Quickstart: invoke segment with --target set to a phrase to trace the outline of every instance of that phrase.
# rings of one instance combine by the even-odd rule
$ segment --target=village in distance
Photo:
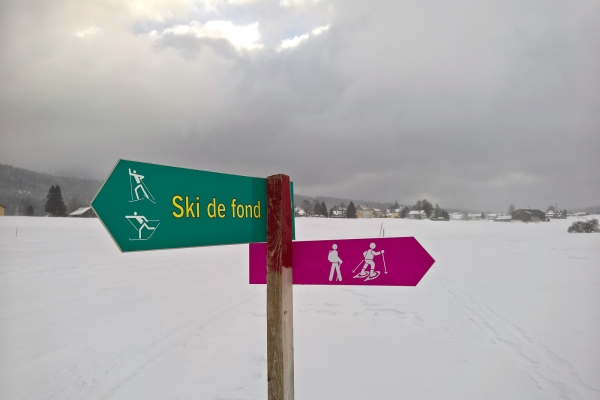
[[[300,206],[295,206],[295,217],[341,218],[404,218],[418,220],[429,220],[438,221],[461,220],[465,221],[486,220],[501,222],[521,221],[526,222],[541,222],[553,219],[565,219],[569,217],[582,217],[588,215],[588,212],[576,212],[568,213],[566,209],[561,210],[556,206],[550,206],[544,211],[536,209],[517,209],[511,204],[506,213],[483,212],[479,213],[465,212],[448,212],[436,204],[434,205],[426,199],[418,200],[413,206],[399,205],[397,201],[389,208],[382,209],[363,204],[356,206],[352,201],[347,205],[343,202],[328,209],[324,201],[320,202],[316,200],[312,203],[305,199]]]
[[[600,207],[569,212],[565,209],[561,209],[556,205],[548,207],[544,210],[529,208],[517,208],[511,204],[505,212],[473,212],[453,210],[449,211],[424,199],[416,201],[413,205],[402,205],[397,202],[391,203],[373,203],[340,199],[331,197],[323,198],[314,198],[295,194],[294,217],[331,218],[398,218],[420,220],[445,221],[456,220],[468,221],[483,220],[502,222],[520,221],[525,222],[541,222],[570,217],[584,217],[590,214],[600,213]],[[0,165],[0,216],[52,216],[78,218],[97,217],[89,204],[103,181],[50,175],[7,165]],[[338,203],[329,207],[325,202]]]

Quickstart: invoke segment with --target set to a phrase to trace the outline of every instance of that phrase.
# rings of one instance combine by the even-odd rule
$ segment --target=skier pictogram
[[[357,266],[352,272],[354,273],[359,266],[364,263],[362,270],[358,274],[353,277],[356,278],[365,278],[365,281],[376,279],[380,275],[380,271],[375,271],[375,266],[374,257],[378,255],[382,255],[384,266],[385,273],[387,274],[387,269],[385,263],[385,259],[383,255],[384,249],[379,252],[374,250],[376,246],[375,243],[371,243],[369,249],[363,253],[364,258]],[[370,272],[367,272],[367,268],[370,266]]]
[[[144,216],[139,215],[134,211],[134,215],[126,216],[125,217],[132,225],[138,233],[138,238],[131,238],[128,240],[146,240],[150,239],[155,232],[161,221],[155,220],[149,220]],[[144,234],[144,228],[146,229]]]
[[[137,174],[136,170],[132,171],[129,167],[130,190],[131,194],[131,198],[130,202],[133,202],[142,200],[147,199],[153,203],[156,202],[154,198],[143,180],[145,178],[142,174]],[[143,195],[140,197],[140,193]]]
[[[339,257],[337,249],[337,244],[333,244],[332,247],[333,250],[330,250],[328,256],[328,260],[332,263],[329,277],[329,281],[333,281],[334,272],[337,272],[336,281],[342,281],[342,277],[341,273],[340,268],[342,261]]]

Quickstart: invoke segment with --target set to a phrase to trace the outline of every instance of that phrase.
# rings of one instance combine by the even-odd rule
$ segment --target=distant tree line
[[[52,185],[49,190],[45,200],[44,211],[53,216],[62,217],[67,216],[67,211],[71,212],[81,207],[81,203],[77,195],[73,195],[69,204],[69,206],[65,205],[62,194],[62,191],[59,185]],[[19,205],[24,211],[24,216],[35,216],[35,208],[33,199],[27,197],[20,202]],[[19,215],[18,206],[16,214]]]
[[[422,200],[418,200],[412,208],[415,211],[424,211],[428,218],[433,218],[435,219],[442,218],[445,220],[450,220],[449,214],[446,210],[442,209],[437,203],[434,208],[433,204],[426,199]]]
[[[301,203],[300,207],[305,211],[306,215],[312,215],[319,216],[327,218],[329,217],[329,210],[325,202],[316,200],[312,203],[306,199]]]
[[[437,204],[434,205],[426,199],[422,199],[417,201],[413,206],[409,207],[400,205],[397,200],[392,204],[391,209],[398,213],[398,218],[407,218],[411,210],[420,211],[424,211],[428,218],[433,218],[437,219],[442,218],[445,220],[449,220],[449,213]],[[324,201],[319,202],[318,199],[311,203],[308,199],[302,201],[300,206],[304,211],[306,216],[311,215],[329,217],[333,216],[328,209]],[[353,201],[350,202],[347,208],[343,202],[339,206],[335,206],[332,210],[345,210],[344,218],[357,218],[357,208]]]
[[[41,216],[49,213],[44,211],[47,193],[50,187],[58,184],[62,192],[63,200],[67,207],[67,213],[74,211],[81,207],[88,206],[103,182],[96,180],[75,178],[52,175],[32,171],[7,165],[0,164],[0,202],[5,208],[5,215],[28,215]]]
[[[327,218],[329,216],[329,212],[327,207],[324,201],[323,200],[320,204],[317,200],[315,203],[313,207],[313,214],[316,215],[322,216]]]

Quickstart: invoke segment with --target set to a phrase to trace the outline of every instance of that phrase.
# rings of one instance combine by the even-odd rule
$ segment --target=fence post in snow
[[[268,370],[268,400],[294,400],[293,319],[292,282],[292,223],[290,191],[290,180],[288,175],[279,174],[267,177],[267,348]]]

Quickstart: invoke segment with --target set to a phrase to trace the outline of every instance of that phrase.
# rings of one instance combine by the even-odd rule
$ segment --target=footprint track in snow
[[[570,363],[557,355],[548,348],[528,335],[526,331],[511,321],[501,316],[489,307],[476,301],[467,294],[454,285],[448,282],[436,281],[442,289],[463,311],[467,316],[485,335],[492,342],[516,362],[535,382],[538,388],[548,394],[549,398],[576,399],[596,399],[600,397],[600,391],[584,382]]]

